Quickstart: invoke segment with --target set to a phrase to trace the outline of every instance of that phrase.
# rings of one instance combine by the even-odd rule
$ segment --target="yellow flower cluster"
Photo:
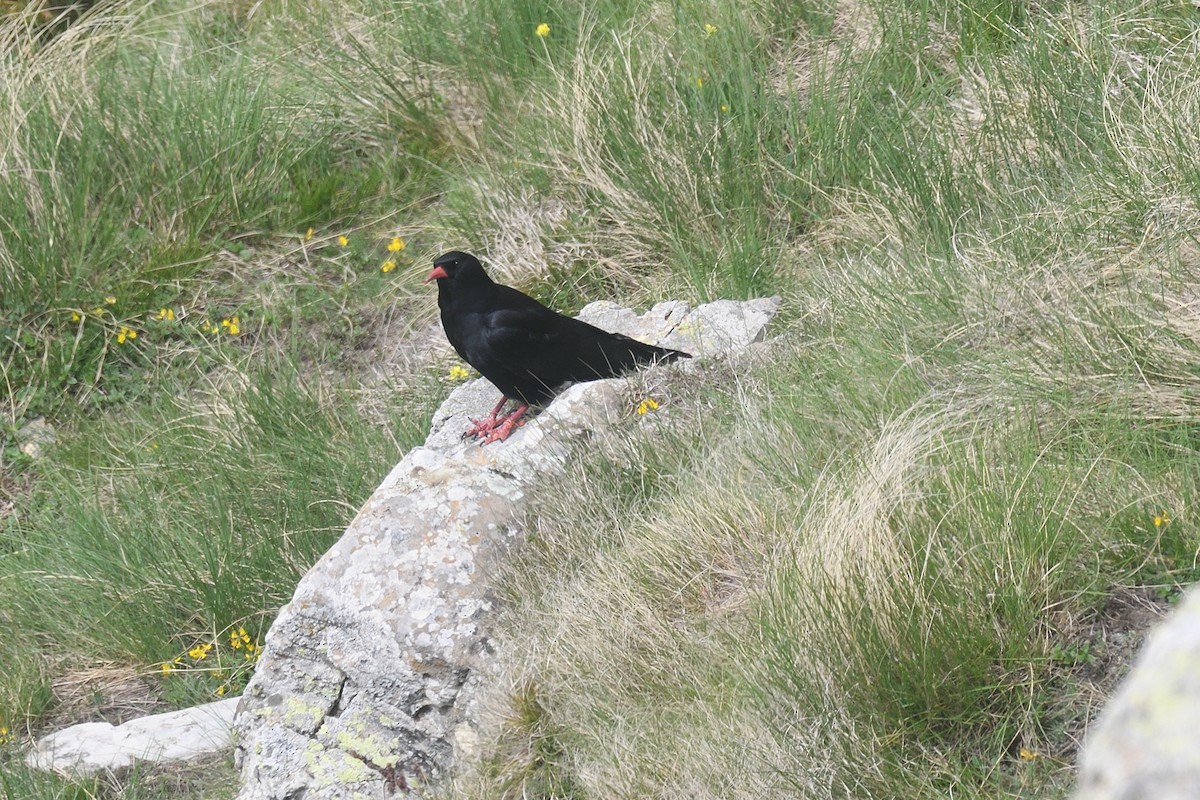
[[[239,317],[235,315],[231,317],[222,319],[219,326],[206,319],[199,325],[199,330],[204,334],[218,333],[224,330],[228,335],[233,336],[239,335],[241,331]]]
[[[399,236],[394,236],[386,247],[390,255],[382,264],[380,270],[385,274],[395,271],[399,264],[398,255],[407,248],[407,243]],[[341,234],[336,237],[336,241],[339,246],[345,248],[350,245],[350,237],[345,234]],[[305,243],[313,240],[313,228],[309,227],[302,238]]]
[[[107,317],[115,324],[119,319],[106,306],[115,306],[118,302],[118,296],[111,294],[103,296],[103,305],[96,306],[85,312],[83,309],[72,309],[70,313],[70,320],[73,324],[85,321],[86,317],[94,317],[103,321]],[[138,329],[128,324],[117,324],[114,334],[116,344],[123,345],[131,343],[139,337]],[[151,314],[147,313],[145,320],[159,322],[173,322],[177,319],[175,309],[167,307],[161,307],[157,313]]]
[[[240,626],[231,631],[229,639],[230,646],[234,649],[240,649],[245,645],[251,644],[251,639],[245,628]]]
[[[451,381],[461,381],[470,377],[469,371],[460,365],[456,364],[450,367],[448,375]]]
[[[644,415],[650,412],[657,410],[659,406],[658,402],[651,398],[646,398],[639,404],[635,412],[640,415]]]
[[[550,33],[550,26],[546,23],[542,23],[537,26],[535,30],[535,34],[539,37],[544,38],[548,37]]]
[[[9,744],[13,739],[8,727],[6,724],[0,723],[0,745]]]
[[[229,640],[231,648],[243,651],[243,659],[249,661],[256,661],[261,654],[262,650],[262,646],[255,642],[251,638],[244,628],[239,626],[236,630],[231,631]]]
[[[388,258],[382,265],[381,270],[384,274],[394,271],[397,266],[395,255],[401,253],[407,246],[406,242],[398,236],[395,236],[388,245],[386,250],[394,256]]]
[[[1160,528],[1170,523],[1171,519],[1167,511],[1163,511],[1162,513],[1155,516],[1153,521],[1156,528]]]
[[[218,682],[213,690],[217,696],[223,696],[232,690],[238,690],[245,685],[263,651],[262,645],[241,625],[229,629],[227,640],[224,634],[207,641],[198,641],[185,652],[190,661],[185,661],[182,656],[160,664],[159,669],[162,676],[169,677],[173,680],[204,678]],[[231,661],[239,653],[240,659]],[[228,641],[228,650],[224,645]]]
[[[214,644],[208,643],[199,643],[192,648],[188,650],[188,654],[192,659],[197,661],[206,659]]]
[[[96,306],[85,312],[81,309],[72,309],[70,319],[73,322],[80,322],[84,320],[85,316],[91,316],[101,320],[107,314],[112,314],[109,310],[105,308],[105,305],[113,305],[117,302],[117,298],[113,295],[106,295],[103,299],[104,305]]]
[[[392,239],[387,248],[389,252],[396,253],[405,249],[406,244],[402,238],[397,236]],[[338,246],[345,248],[349,246],[351,241],[348,234],[340,234],[334,238]],[[314,238],[314,228],[308,227],[301,238],[303,242],[311,242]]]

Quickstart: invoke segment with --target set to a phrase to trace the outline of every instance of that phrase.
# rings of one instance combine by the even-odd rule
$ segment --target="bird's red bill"
[[[433,280],[444,279],[449,278],[448,274],[444,268],[440,266],[436,266],[429,274],[423,283],[427,283]]]

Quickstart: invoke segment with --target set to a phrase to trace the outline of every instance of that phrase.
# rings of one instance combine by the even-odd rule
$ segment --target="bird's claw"
[[[493,419],[477,420],[472,419],[473,427],[462,434],[462,439],[477,439],[481,436],[491,433],[496,429],[497,421]]]
[[[493,427],[492,430],[488,431],[481,445],[485,445],[494,442],[506,440],[511,435],[515,428],[523,426],[525,423],[524,419],[506,419],[501,423]]]

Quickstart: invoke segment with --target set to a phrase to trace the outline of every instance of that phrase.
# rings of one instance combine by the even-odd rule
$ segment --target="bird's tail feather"
[[[620,374],[638,367],[658,362],[669,362],[684,358],[690,358],[690,355],[681,351],[650,345],[628,337],[615,336],[598,342],[598,351],[595,355],[600,358],[600,363],[591,364],[597,373],[607,375]]]

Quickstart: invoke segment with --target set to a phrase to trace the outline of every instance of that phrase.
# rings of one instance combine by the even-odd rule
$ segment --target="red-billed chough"
[[[571,384],[616,376],[639,366],[691,357],[685,352],[649,345],[619,334],[610,333],[576,319],[559,314],[517,290],[492,282],[475,256],[453,250],[437,258],[426,282],[437,279],[442,323],[448,339],[460,356],[502,391],[502,397],[486,420],[472,420],[475,426],[464,434],[473,438],[484,437],[483,444],[506,439],[519,424],[530,406],[542,405]],[[509,398],[519,403],[510,414],[499,415]]]

